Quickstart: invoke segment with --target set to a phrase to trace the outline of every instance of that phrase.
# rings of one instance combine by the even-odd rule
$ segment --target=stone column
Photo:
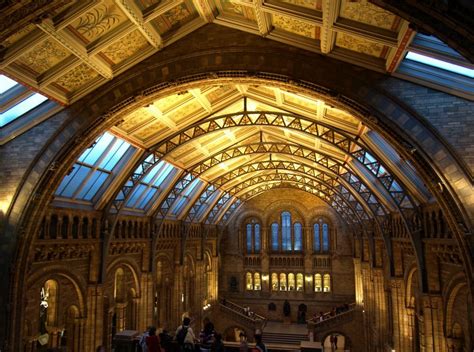
[[[84,341],[84,350],[89,351],[94,351],[99,346],[103,344],[103,335],[105,330],[103,325],[104,321],[104,293],[103,286],[99,285],[90,285],[87,290],[87,299],[85,300],[87,303],[87,318],[84,331],[81,337]]]

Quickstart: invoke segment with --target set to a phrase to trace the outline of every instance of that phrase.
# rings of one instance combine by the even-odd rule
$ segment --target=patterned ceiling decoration
[[[396,55],[404,46],[405,36],[416,34],[409,30],[407,22],[365,0],[172,0],[163,1],[151,0],[99,0],[72,2],[53,11],[50,17],[35,24],[30,24],[1,43],[5,50],[0,66],[1,71],[18,81],[65,105],[70,104],[147,57],[207,23],[211,22],[245,31],[312,51],[321,53],[383,72],[390,67],[396,67],[402,55]],[[155,125],[153,131],[137,131],[136,137],[144,142],[161,128]],[[213,105],[221,93],[210,93],[201,95]],[[163,114],[173,114],[164,107],[156,106]],[[198,106],[192,105],[186,108],[189,113]]]
[[[373,219],[379,227],[385,215],[395,211],[407,216],[413,207],[430,194],[425,190],[410,195],[403,186],[410,182],[402,169],[387,169],[393,154],[370,143],[369,130],[358,117],[339,109],[317,98],[276,85],[252,85],[238,82],[200,86],[158,99],[127,114],[110,131],[117,136],[121,137],[143,153],[119,177],[128,181],[100,200],[100,205],[116,216],[123,210],[134,212],[125,203],[157,163],[164,160],[179,170],[153,207],[144,213],[157,219],[174,218],[192,222],[215,223],[228,220],[234,211],[245,201],[269,189],[277,187],[294,187],[318,196],[334,208],[350,224],[359,224],[368,219]],[[209,22],[234,28],[383,72],[401,58],[396,53],[404,48],[402,42],[407,35],[412,35],[407,22],[365,0],[99,0],[76,2],[55,10],[49,18],[28,26],[3,42],[4,50],[0,68],[7,75],[66,105],[74,102],[130,67]]]

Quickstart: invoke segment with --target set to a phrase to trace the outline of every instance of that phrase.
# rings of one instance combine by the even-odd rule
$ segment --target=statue
[[[291,308],[290,304],[288,300],[285,300],[283,306],[283,312],[285,317],[289,317],[291,313]]]

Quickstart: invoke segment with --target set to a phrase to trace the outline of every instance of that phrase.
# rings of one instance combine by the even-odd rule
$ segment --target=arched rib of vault
[[[367,201],[360,196],[360,189],[356,190],[349,182],[335,174],[331,170],[320,167],[318,168],[304,160],[296,162],[296,161],[289,159],[272,160],[270,154],[270,159],[266,159],[257,161],[252,161],[227,172],[226,174],[221,175],[217,178],[210,180],[210,183],[212,183],[219,187],[225,188],[226,183],[240,176],[241,174],[250,172],[253,170],[291,170],[298,171],[319,180],[327,183],[337,188],[336,183],[342,187],[345,187],[360,203],[366,203]],[[376,207],[369,206],[370,211],[376,216],[379,215],[386,215],[388,211],[378,199]],[[372,196],[377,199],[374,194],[367,189],[368,199]]]
[[[288,188],[288,186],[300,189],[310,194],[317,196],[325,202],[339,214],[345,222],[351,225],[356,225],[362,232],[364,228],[358,220],[357,215],[353,212],[351,207],[346,204],[343,199],[338,196],[333,200],[319,195],[319,190],[316,190],[311,187],[307,187],[303,184],[292,181],[287,182],[275,181],[276,182],[258,184],[256,187],[245,190],[239,195],[243,200],[248,200],[264,192],[277,187],[283,187]],[[357,220],[355,222],[351,219]]]
[[[268,84],[282,87],[320,98],[354,114],[372,129],[378,132],[405,158],[411,162],[441,206],[461,250],[464,267],[471,290],[473,281],[472,254],[469,242],[474,204],[472,197],[472,181],[460,158],[434,128],[412,108],[377,84],[377,80],[384,81],[385,76],[310,53],[239,32],[232,40],[226,41],[228,33],[215,26],[208,26],[182,39],[179,46],[171,46],[136,65],[132,71],[124,73],[92,95],[74,105],[59,119],[58,128],[45,147],[39,152],[34,164],[30,167],[17,187],[6,215],[8,222],[5,237],[5,248],[11,248],[10,255],[4,258],[6,263],[13,262],[16,253],[16,269],[13,280],[7,280],[7,271],[3,271],[6,282],[12,281],[10,297],[18,297],[18,302],[22,301],[22,283],[26,274],[27,259],[33,242],[28,239],[35,233],[54,190],[85,146],[91,144],[100,133],[117,123],[124,114],[161,97],[204,84],[219,84],[238,81],[249,84]],[[23,311],[21,305],[17,304],[12,309],[10,339],[16,345],[21,340]],[[215,44],[200,41],[195,39],[203,35],[220,36],[223,47],[207,47]],[[17,247],[20,229],[26,236],[17,252],[12,249]],[[242,57],[256,58],[260,60],[235,60]],[[241,45],[252,42],[253,46]],[[420,133],[425,137],[419,140]]]
[[[361,162],[352,161],[355,165],[351,168],[357,173],[361,166],[370,171],[364,174],[369,182],[373,181],[377,192],[381,192],[386,200],[391,198],[381,190],[391,191],[380,181],[380,175],[371,168],[374,153],[346,132],[327,124],[300,116],[276,112],[253,112],[246,111],[242,112],[209,118],[194,124],[179,131],[149,148],[163,158],[170,155],[178,149],[193,141],[206,137],[210,138],[209,134],[213,134],[222,130],[247,127],[256,127],[269,126],[296,131],[321,140],[328,143],[347,156],[357,159]],[[107,208],[115,208],[118,213],[122,209],[133,189],[146,175],[146,170],[143,166],[144,172],[140,175],[129,173],[127,180],[120,193],[126,195],[124,199],[117,199],[115,194]],[[377,160],[377,168],[383,167],[385,176],[394,178],[383,163]],[[364,155],[361,161],[356,155]],[[162,159],[157,158],[154,165]],[[129,184],[135,185],[131,190]],[[403,189],[403,184],[397,181]],[[363,161],[370,157],[370,161]],[[142,164],[145,159],[141,158]]]
[[[343,197],[339,191],[329,184],[298,171],[287,171],[283,173],[279,173],[277,168],[274,172],[258,175],[254,175],[254,173],[262,173],[258,171],[246,173],[241,181],[236,184],[231,186],[227,191],[230,194],[237,197],[242,191],[249,190],[261,183],[280,181],[290,181],[305,185],[317,191],[322,192],[327,199],[331,199],[337,193],[345,202],[349,206],[354,209],[363,208],[364,216],[358,216],[359,220],[374,218],[370,208],[364,207],[356,200],[353,204]]]

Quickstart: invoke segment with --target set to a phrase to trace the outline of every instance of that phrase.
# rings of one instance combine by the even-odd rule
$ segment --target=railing
[[[348,322],[353,319],[353,315],[356,306],[355,303],[348,305],[347,309],[337,314],[334,314],[330,312],[324,313],[320,321],[320,315],[316,321],[312,320],[307,321],[308,330],[311,331],[324,329],[331,328],[342,323]]]
[[[231,302],[227,300],[222,300],[219,302],[221,311],[227,312],[230,315],[235,319],[247,325],[251,326],[255,329],[258,328],[263,329],[266,324],[267,319],[265,317],[255,313],[251,312],[248,315],[243,306],[241,306],[235,303]]]

